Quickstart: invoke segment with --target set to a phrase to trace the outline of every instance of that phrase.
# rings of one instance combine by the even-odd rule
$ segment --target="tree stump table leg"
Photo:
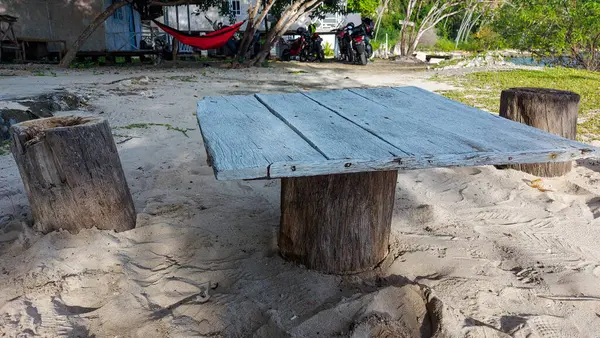
[[[572,92],[542,88],[515,88],[502,91],[501,95],[500,116],[570,139],[575,140],[580,96]],[[569,172],[572,166],[572,162],[564,162],[560,163],[518,164],[504,166],[529,173],[537,176],[548,177],[561,176]]]
[[[122,231],[135,228],[136,212],[108,122],[102,118],[66,116],[46,118],[22,122],[11,127],[12,145],[12,152],[23,180],[37,230],[47,232],[61,228],[75,233],[84,228],[96,227],[100,229]]]
[[[373,268],[383,260],[388,253],[389,238],[395,195],[397,171],[385,171],[292,178],[283,178],[281,192],[281,226],[279,240],[280,253],[284,258],[303,264],[308,268],[326,273],[339,274],[357,273]]]

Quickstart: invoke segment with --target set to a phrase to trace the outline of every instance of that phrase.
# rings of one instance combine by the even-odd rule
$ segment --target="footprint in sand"
[[[546,315],[542,315],[540,316],[522,317],[523,323],[518,329],[510,333],[515,338],[522,338],[531,337],[550,338],[575,337],[585,337],[572,323],[565,319],[558,317]]]

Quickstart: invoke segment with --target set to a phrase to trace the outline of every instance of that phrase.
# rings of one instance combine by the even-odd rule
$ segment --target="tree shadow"
[[[577,165],[582,166],[586,168],[595,172],[600,172],[600,160],[593,158],[585,158],[587,159],[582,159],[576,160]]]
[[[500,319],[500,329],[501,331],[506,333],[510,333],[514,331],[522,326],[527,322],[527,318],[525,316],[519,315],[508,315],[506,316],[502,316]]]

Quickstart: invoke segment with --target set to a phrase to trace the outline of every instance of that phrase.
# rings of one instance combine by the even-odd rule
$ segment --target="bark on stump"
[[[43,232],[62,229],[75,233],[84,228],[98,227],[98,229],[124,231],[135,227],[136,215],[134,204],[128,187],[108,122],[100,117],[54,117],[27,121],[11,126],[12,152],[19,169],[31,207],[36,229]]]
[[[388,254],[389,238],[397,177],[397,171],[388,171],[292,178],[282,178],[281,205],[281,226],[279,240],[280,253],[284,258],[304,264],[307,268],[334,274],[345,274],[361,272],[372,268],[381,262]]]
[[[501,95],[500,116],[570,139],[575,140],[580,96],[574,92],[541,88],[514,88],[503,91]],[[516,164],[505,166],[507,167],[529,173],[536,176],[549,177],[561,176],[569,172],[572,167],[572,162],[562,162],[558,163]]]

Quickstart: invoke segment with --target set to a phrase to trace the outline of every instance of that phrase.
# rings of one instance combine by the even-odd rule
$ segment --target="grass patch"
[[[7,155],[11,153],[10,148],[10,140],[4,140],[0,141],[0,156],[2,156]]]
[[[85,60],[87,61],[79,62],[74,62],[69,65],[69,68],[78,69],[84,69],[96,67],[99,65],[95,62],[90,60]]]
[[[41,71],[34,71],[33,74],[35,76],[46,76],[45,72]]]
[[[307,71],[302,70],[299,70],[295,71],[288,71],[289,74],[293,74],[296,75],[308,73]]]
[[[193,129],[188,129],[190,128],[184,129],[171,126],[173,125],[162,123],[133,123],[135,124],[130,124],[126,126],[116,127],[113,129],[149,129],[150,127],[157,126],[166,127],[168,131],[169,130],[172,130],[181,132],[184,136],[189,137],[187,133],[189,131],[195,130]]]
[[[462,58],[453,58],[448,60],[443,60],[439,63],[432,66],[432,69],[436,69],[446,67],[448,66],[452,66],[456,65],[462,61],[466,60]]]
[[[586,140],[600,139],[600,72],[593,72],[582,70],[556,67],[558,68],[547,68],[543,70],[518,70],[483,72],[472,73],[459,76],[435,76],[431,80],[447,83],[460,88],[462,90],[439,91],[440,94],[463,103],[495,113],[499,113],[500,95],[502,90],[517,87],[531,87],[550,88],[571,91],[577,93],[581,96],[579,115],[578,136],[582,139]]]
[[[171,76],[167,77],[167,79],[175,81],[188,82],[197,82],[197,78],[194,76]]]

